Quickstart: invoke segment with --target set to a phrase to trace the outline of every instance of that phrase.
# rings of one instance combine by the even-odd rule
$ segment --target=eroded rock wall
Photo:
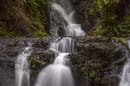
[[[126,60],[126,53],[128,50],[126,46],[125,46],[121,43],[116,43],[116,39],[106,38],[85,38],[87,37],[82,38],[78,37],[80,38],[74,38],[79,42],[77,48],[77,52],[74,53],[70,55],[71,61],[71,62],[70,66],[73,73],[74,78],[75,82],[75,86],[118,86],[118,84],[120,80],[120,78],[118,77]],[[31,65],[31,82],[32,86],[33,86],[36,80],[37,76],[41,69],[49,64],[53,61],[55,56],[53,52],[49,50],[50,43],[53,39],[54,37],[48,37],[40,39],[34,38],[33,38],[5,39],[0,39],[0,50],[1,48],[0,55],[0,86],[14,86],[15,76],[14,77],[15,71],[15,61],[19,53],[23,51],[26,46],[28,46],[28,43],[32,43],[33,51],[32,55],[30,57],[29,62]]]

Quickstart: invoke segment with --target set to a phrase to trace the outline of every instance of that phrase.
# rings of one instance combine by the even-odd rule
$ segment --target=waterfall
[[[128,57],[128,60],[123,69],[123,70],[120,83],[119,86],[130,86],[130,59]],[[128,40],[128,45],[130,49],[130,40]]]
[[[15,65],[15,78],[16,86],[30,86],[30,72],[29,67],[28,58],[31,54],[32,52],[32,48],[30,47],[26,47],[23,52],[20,53],[17,58]]]
[[[77,43],[78,42],[74,39],[70,37],[58,37],[50,43],[50,50],[54,51],[56,57],[53,63],[42,69],[43,70],[39,73],[35,86],[74,86],[74,83],[70,67],[68,66],[67,65],[67,64],[69,61],[68,55],[76,51],[75,47]],[[60,30],[60,33],[64,36],[85,36],[85,34],[83,30],[82,32],[81,25],[77,24],[76,23],[74,15],[75,11],[72,8],[71,4],[69,0],[52,0],[51,3],[51,10],[52,8],[50,15],[51,27],[52,29],[51,34],[54,36],[60,36],[60,34],[58,34],[58,29],[62,29],[64,32],[63,34]]]
[[[64,36],[85,36],[85,34],[83,30],[82,32],[81,25],[76,23],[75,14],[75,12],[70,5],[70,1],[66,0],[65,1],[63,0],[54,0],[51,2],[51,6],[52,10],[50,13],[51,27],[51,31],[52,29],[51,34],[54,36],[58,36],[58,30],[59,30],[61,34],[62,32],[62,36],[64,33]],[[69,6],[67,7],[64,5],[62,5],[67,3],[69,3]],[[60,2],[60,3],[59,5],[56,1]]]
[[[35,86],[74,86],[73,83],[73,79],[71,71],[69,67],[64,65],[66,64],[66,60],[67,59],[66,57],[70,54],[68,53],[60,53],[56,58],[54,62],[45,68],[43,68],[43,69],[40,73],[39,75]]]
[[[55,40],[51,43],[50,49],[54,51],[55,53],[59,53],[58,54],[55,59],[53,63],[49,65],[45,68],[43,68],[41,72],[40,72],[37,80],[35,86],[74,86],[73,81],[72,73],[71,72],[70,67],[66,65],[69,61],[68,55],[72,52],[74,52],[74,39],[67,37],[62,37],[64,38],[60,39],[59,38]]]
[[[59,51],[63,53],[67,53],[65,52],[70,53],[71,51],[71,53],[76,51],[75,47],[76,49],[75,45],[77,45],[77,41],[76,40],[69,37],[65,37],[61,38],[60,37],[56,39],[51,43],[50,49],[54,50],[54,49]]]

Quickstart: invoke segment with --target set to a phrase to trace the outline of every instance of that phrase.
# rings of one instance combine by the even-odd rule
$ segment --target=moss
[[[120,21],[119,18],[121,17],[117,16],[121,14],[117,13],[118,5],[119,1],[118,3],[118,0],[107,0],[109,1],[103,0],[94,0],[92,7],[87,10],[88,12],[89,17],[94,20],[98,18],[98,20],[100,21],[96,22],[96,24],[89,33],[89,35],[96,36],[109,36],[116,37],[114,36],[118,37],[116,36],[121,37],[126,37],[130,35],[130,17],[125,15],[124,17],[123,15],[123,21]]]
[[[97,74],[97,71],[93,70],[90,72],[89,73],[89,78],[93,78],[95,81],[100,80],[100,79]]]
[[[7,28],[3,22],[0,22],[0,36],[3,37],[13,37],[14,34],[16,35],[18,34],[16,34],[12,32],[7,31]]]
[[[87,11],[88,15],[91,16],[95,16],[95,9],[91,8],[90,7]]]
[[[84,66],[86,65],[81,64],[77,66],[79,67],[78,68],[85,76],[85,78],[86,76],[88,80],[99,81],[101,80],[101,78],[99,74],[99,70],[95,69],[92,67],[89,69],[86,67]],[[100,69],[100,71],[101,71],[101,70]],[[102,69],[102,71],[103,71],[103,70]]]
[[[42,30],[36,30],[38,31],[34,31],[36,32],[34,33],[36,37],[42,38],[43,37],[49,35],[47,33]]]
[[[34,33],[34,34],[36,37],[40,37],[47,36],[47,33],[45,32],[45,28],[47,21],[47,17],[46,20],[44,17],[43,19],[42,13],[42,9],[43,11],[45,6],[47,9],[47,0],[27,0],[28,7],[28,11],[30,12],[28,12],[33,25],[36,29]]]
[[[39,69],[47,64],[45,63],[47,62],[43,62],[38,55],[35,55],[34,57],[33,55],[29,61],[30,65],[31,63],[31,68],[34,69]]]

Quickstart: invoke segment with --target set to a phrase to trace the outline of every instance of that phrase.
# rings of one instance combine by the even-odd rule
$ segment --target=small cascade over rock
[[[123,70],[120,83],[119,86],[130,86],[130,57],[129,59],[128,57],[127,62],[124,67]],[[128,40],[128,45],[130,50],[130,40]]]
[[[60,51],[62,53],[72,53],[76,51],[76,46],[74,45],[77,45],[77,41],[75,39],[68,37],[64,37],[62,38],[60,37],[56,39],[51,43],[51,45],[50,49],[54,51],[54,49]]]
[[[23,52],[22,52],[19,54],[15,64],[15,78],[16,86],[30,86],[30,71],[29,67],[28,58],[31,54],[32,52],[32,48],[30,47],[26,47]]]

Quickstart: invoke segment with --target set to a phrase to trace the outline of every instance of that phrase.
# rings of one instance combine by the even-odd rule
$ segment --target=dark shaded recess
[[[128,12],[129,8],[130,0],[119,0],[119,3],[117,7],[117,20],[119,21],[123,21],[124,20],[126,15],[128,15],[129,10]]]
[[[73,5],[76,12],[76,20],[77,20],[80,25],[81,23],[82,29],[86,32],[87,32],[91,29],[94,24],[92,23],[94,23],[92,18],[92,21],[87,14],[87,8],[88,10],[91,6],[93,2],[93,0],[71,0]]]

